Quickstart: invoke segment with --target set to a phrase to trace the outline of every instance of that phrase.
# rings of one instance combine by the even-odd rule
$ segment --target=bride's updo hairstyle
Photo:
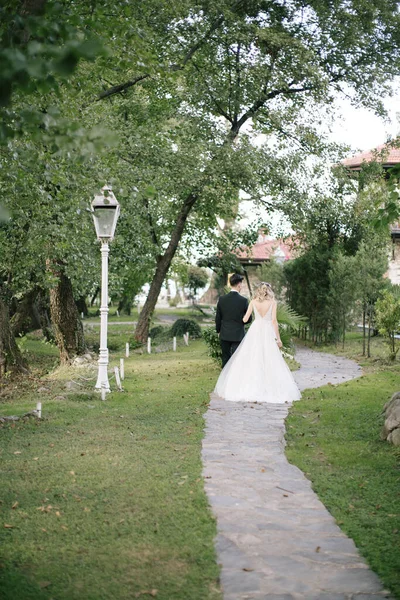
[[[270,284],[266,282],[261,282],[258,287],[257,287],[253,298],[261,302],[268,300],[273,300],[275,296],[274,295],[272,288]]]

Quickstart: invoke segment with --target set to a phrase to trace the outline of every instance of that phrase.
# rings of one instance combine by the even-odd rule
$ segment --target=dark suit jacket
[[[243,319],[248,307],[248,300],[237,292],[232,291],[219,299],[216,312],[216,327],[217,333],[220,333],[220,339],[222,340],[235,342],[243,340],[245,333]],[[252,321],[250,316],[250,318],[248,322]]]

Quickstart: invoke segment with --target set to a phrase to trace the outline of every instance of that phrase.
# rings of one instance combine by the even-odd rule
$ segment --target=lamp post
[[[100,315],[101,319],[100,328],[100,342],[98,366],[98,376],[95,388],[99,390],[103,388],[108,392],[110,391],[108,376],[108,366],[109,360],[107,342],[108,310],[108,265],[109,243],[113,239],[120,210],[120,206],[114,195],[110,186],[105,185],[101,190],[101,195],[96,195],[91,205],[92,211],[97,237],[101,244],[102,270]]]

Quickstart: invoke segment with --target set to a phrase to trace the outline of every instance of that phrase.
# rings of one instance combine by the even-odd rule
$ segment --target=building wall
[[[394,284],[400,285],[400,239],[395,239],[392,247],[392,251],[389,260],[389,266],[387,274],[390,281]]]

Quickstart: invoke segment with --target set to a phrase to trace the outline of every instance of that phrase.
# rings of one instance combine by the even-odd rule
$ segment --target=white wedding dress
[[[301,395],[299,390],[277,344],[272,319],[272,303],[267,312],[262,318],[254,305],[254,320],[243,340],[222,371],[218,379],[214,392],[217,396],[228,401],[239,401],[269,403],[284,403],[299,400]]]

